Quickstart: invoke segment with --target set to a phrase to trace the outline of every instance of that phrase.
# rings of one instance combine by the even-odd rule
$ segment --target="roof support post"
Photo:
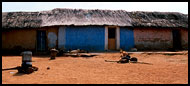
[[[116,30],[116,50],[119,50],[120,48],[120,29],[117,25]]]
[[[105,26],[105,50],[108,50],[108,26]]]

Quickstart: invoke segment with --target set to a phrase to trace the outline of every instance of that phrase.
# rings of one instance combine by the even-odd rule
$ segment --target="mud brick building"
[[[64,9],[59,8],[48,11],[32,12],[2,12],[2,47],[3,51],[20,50],[30,50],[36,52],[47,51],[52,48],[63,49],[82,49],[90,51],[94,51],[117,50],[122,49],[128,51],[132,48],[136,48],[139,50],[166,50],[171,48],[180,49],[188,49],[188,16],[185,14],[173,12],[143,12],[139,11],[133,12],[129,12],[122,10],[96,10],[74,9]]]

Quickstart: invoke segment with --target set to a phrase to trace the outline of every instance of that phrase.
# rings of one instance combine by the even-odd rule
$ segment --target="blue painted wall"
[[[129,48],[133,48],[134,46],[134,34],[133,29],[129,29],[125,27],[120,27],[120,48],[127,51],[131,49]]]
[[[105,40],[105,28],[102,26],[69,26],[65,28],[65,36],[66,40],[65,47],[67,49],[82,49],[90,51],[102,51],[104,50]]]

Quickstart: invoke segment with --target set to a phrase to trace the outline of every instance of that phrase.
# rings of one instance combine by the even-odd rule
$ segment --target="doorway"
[[[38,31],[37,32],[37,51],[45,51],[46,49],[46,31],[40,30]]]
[[[174,30],[172,31],[173,37],[173,48],[176,49],[181,49],[181,35],[179,30]]]
[[[108,49],[111,50],[116,50],[116,28],[110,28],[109,26],[108,31]]]

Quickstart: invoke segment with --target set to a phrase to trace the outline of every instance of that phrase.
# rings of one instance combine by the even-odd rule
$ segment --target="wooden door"
[[[111,50],[116,50],[116,28],[108,28],[108,49]]]

